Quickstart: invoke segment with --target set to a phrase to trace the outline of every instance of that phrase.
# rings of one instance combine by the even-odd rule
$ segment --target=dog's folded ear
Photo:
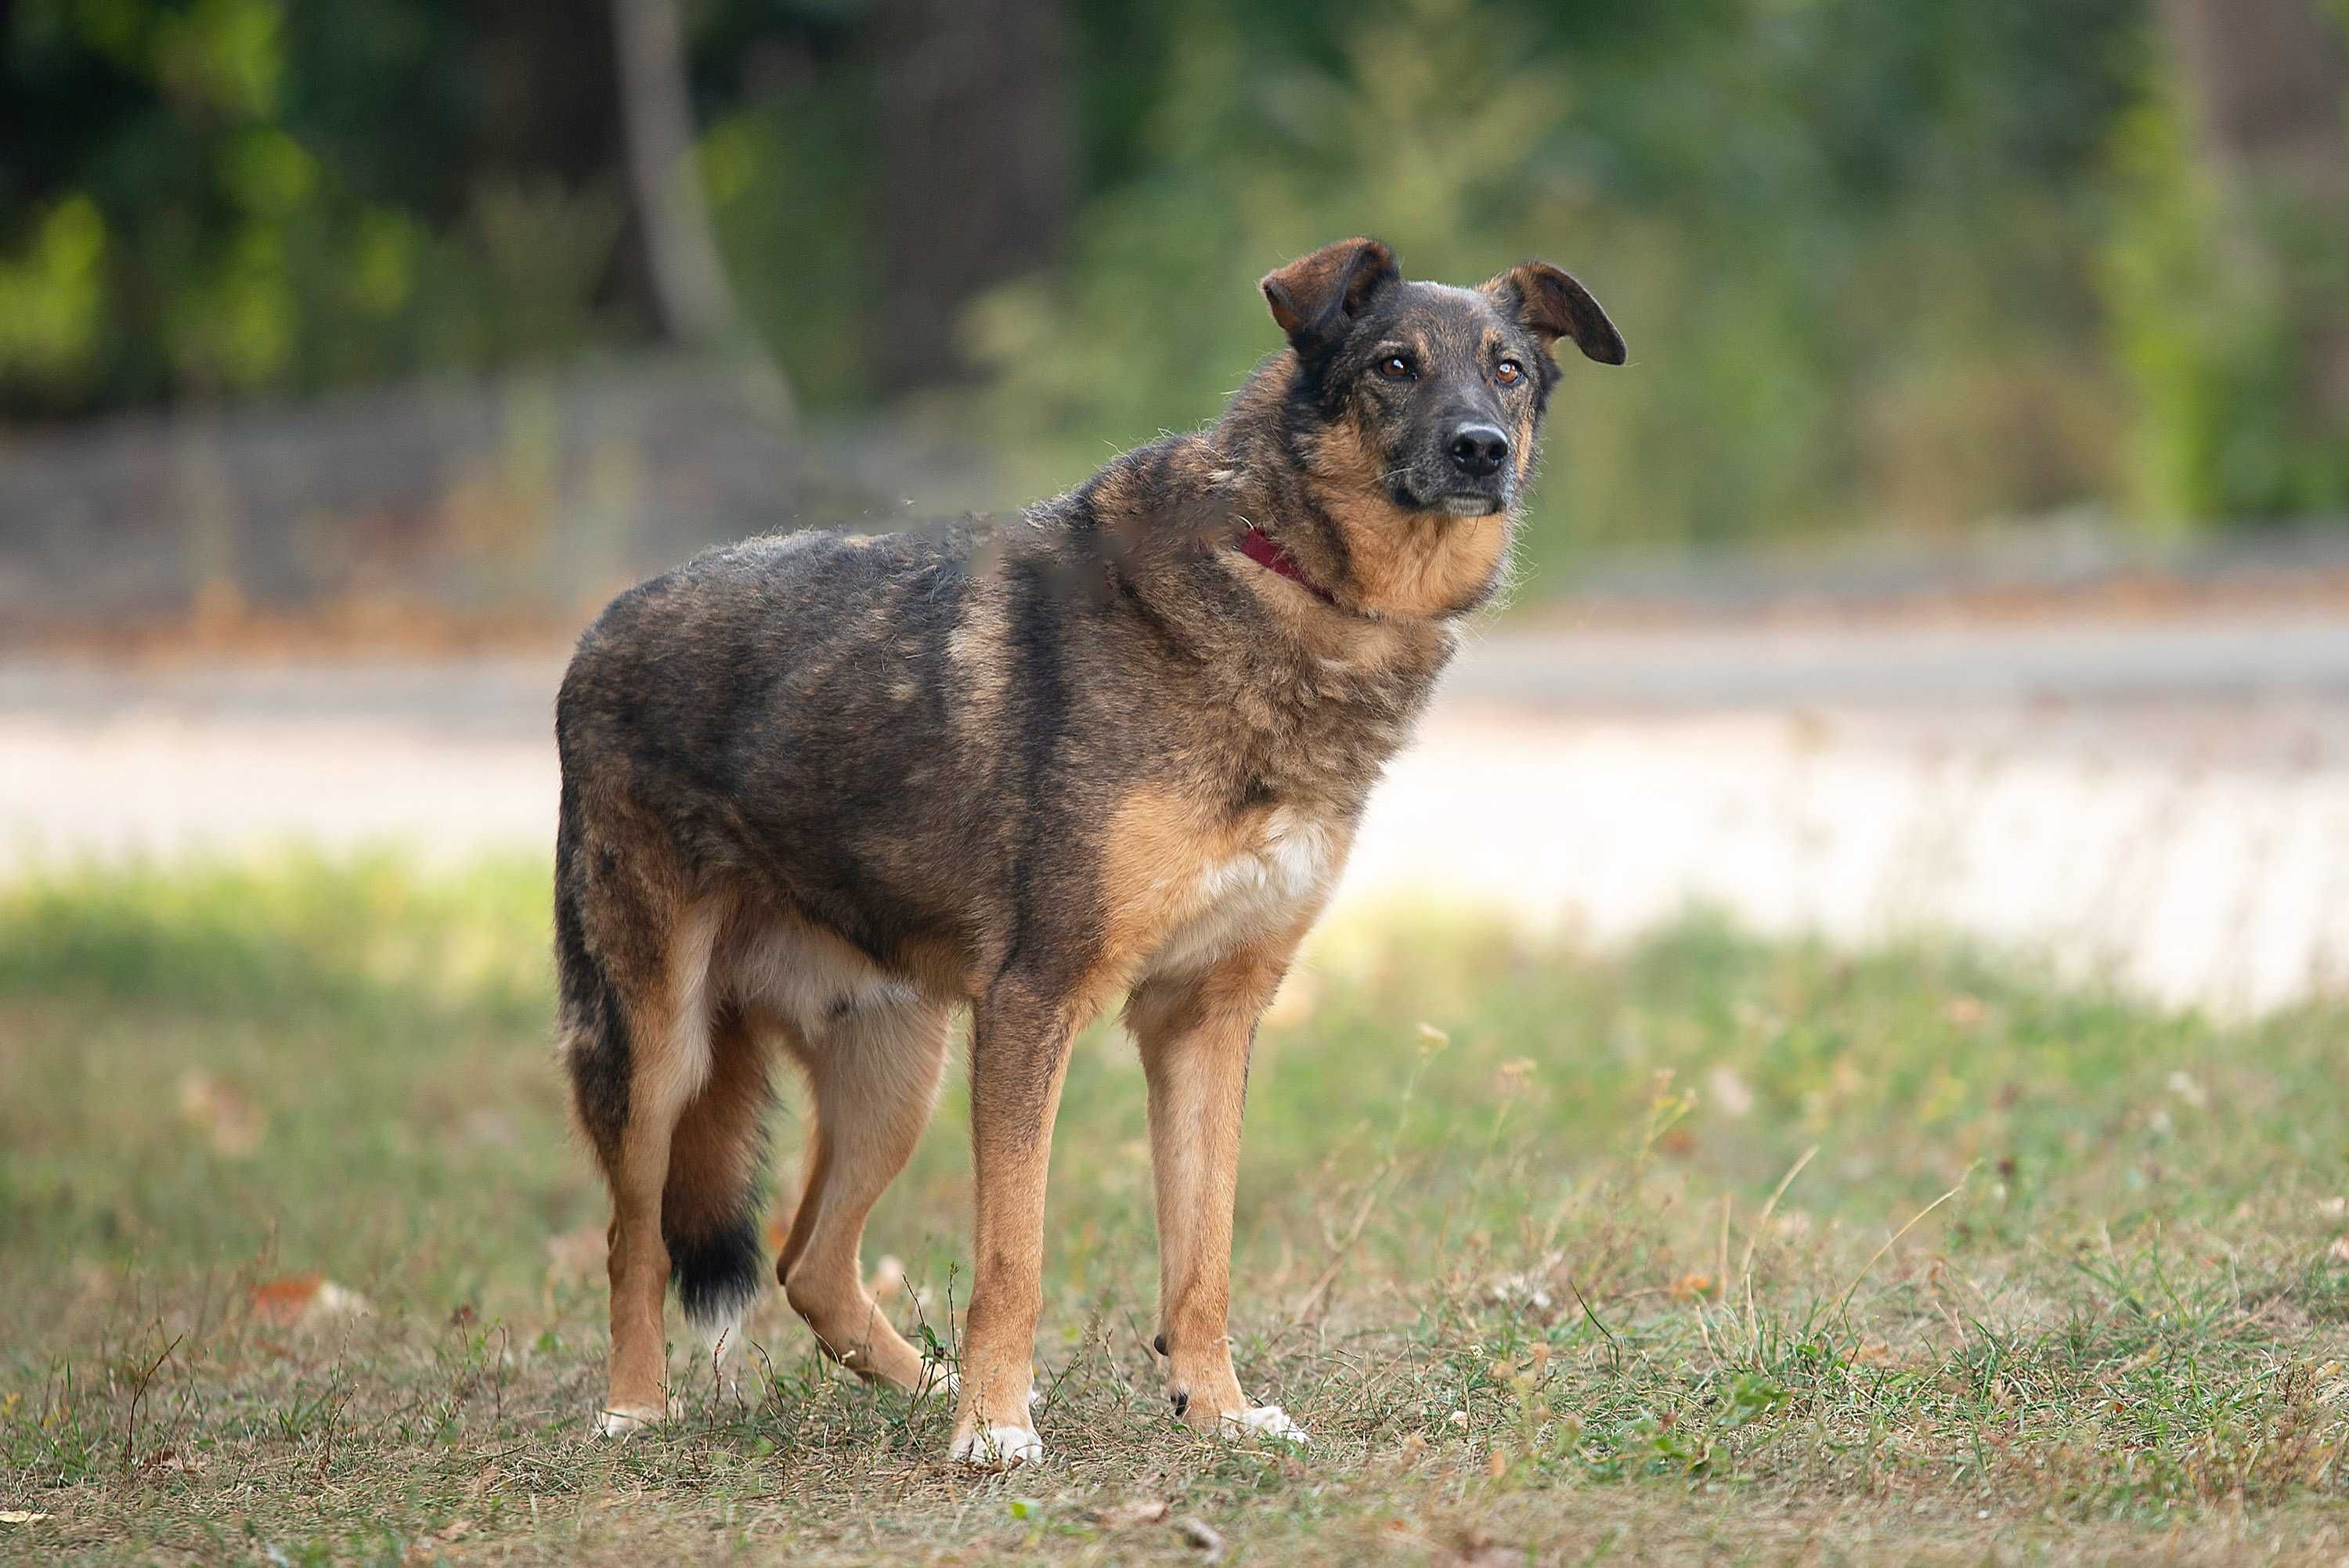
[[[1625,340],[1588,290],[1565,271],[1543,262],[1527,262],[1484,285],[1485,291],[1513,309],[1523,325],[1554,348],[1557,338],[1570,336],[1587,357],[1603,364],[1620,366],[1627,361]]]
[[[1376,240],[1358,237],[1327,245],[1264,276],[1259,284],[1276,321],[1301,354],[1330,347],[1342,337],[1349,325],[1379,289],[1401,279],[1392,251]]]

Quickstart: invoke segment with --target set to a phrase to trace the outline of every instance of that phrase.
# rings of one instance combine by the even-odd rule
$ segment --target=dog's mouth
[[[1460,519],[1474,519],[1492,516],[1505,511],[1509,501],[1505,494],[1482,490],[1454,490],[1440,491],[1431,496],[1423,495],[1407,482],[1399,482],[1391,487],[1392,497],[1398,505],[1411,511],[1439,513]]]
[[[1510,503],[1512,485],[1496,483],[1487,487],[1454,481],[1447,485],[1439,480],[1423,487],[1419,477],[1407,470],[1392,477],[1388,486],[1393,501],[1404,510],[1440,514],[1460,519],[1486,518],[1504,511]]]
[[[1505,502],[1499,496],[1480,492],[1456,492],[1439,497],[1433,509],[1458,518],[1475,518],[1490,516],[1503,510]]]

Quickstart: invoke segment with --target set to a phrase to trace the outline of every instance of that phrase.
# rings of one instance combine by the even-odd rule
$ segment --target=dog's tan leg
[[[1033,1341],[1040,1309],[1042,1234],[1050,1140],[1076,1021],[1069,1006],[1015,985],[999,983],[976,1008],[971,1086],[976,1203],[974,1288],[962,1338],[958,1413],[950,1454],[982,1466],[1039,1461],[1044,1453],[1030,1416]]]
[[[791,1303],[814,1331],[824,1349],[859,1375],[910,1390],[920,1387],[925,1370],[920,1355],[889,1323],[864,1284],[860,1256],[863,1228],[874,1202],[911,1156],[935,1105],[948,1036],[947,1009],[926,1001],[912,1001],[858,1012],[826,1030],[820,1039],[794,1045],[811,1081],[813,1118],[802,1193],[777,1272]]]
[[[605,1171],[614,1200],[607,1266],[610,1285],[611,1342],[607,1398],[598,1418],[598,1430],[616,1437],[663,1419],[668,1415],[664,1311],[671,1259],[662,1233],[663,1193],[668,1179],[673,1136],[683,1109],[709,1079],[711,1032],[705,985],[714,924],[705,911],[683,910],[667,945],[662,978],[624,999],[632,1055],[626,1121]]]
[[[1248,1057],[1257,1020],[1277,988],[1297,941],[1292,935],[1275,946],[1231,954],[1201,974],[1153,979],[1135,990],[1125,1010],[1145,1068],[1162,1273],[1158,1349],[1166,1361],[1169,1397],[1177,1414],[1197,1429],[1250,1430],[1301,1440],[1304,1435],[1278,1407],[1251,1408],[1239,1387],[1230,1358],[1227,1327],[1234,1203]]]

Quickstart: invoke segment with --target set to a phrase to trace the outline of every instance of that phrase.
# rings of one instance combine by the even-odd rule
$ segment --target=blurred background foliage
[[[683,5],[698,181],[742,321],[815,415],[954,421],[987,438],[1021,493],[1070,482],[1118,447],[1205,420],[1274,338],[1252,282],[1278,261],[1346,232],[1379,232],[1414,274],[1471,282],[1529,254],[1568,265],[1606,301],[1633,345],[1631,366],[1566,384],[1536,527],[1547,545],[1720,542],[1882,525],[1928,530],[2084,508],[2165,526],[2235,526],[2349,511],[2349,0],[694,0]],[[659,339],[665,316],[630,170],[621,63],[605,7],[531,0],[8,0],[0,21],[0,416],[29,425],[166,403],[210,404],[616,353]]]

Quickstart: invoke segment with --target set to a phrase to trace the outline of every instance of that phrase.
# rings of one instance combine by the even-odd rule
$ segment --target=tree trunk
[[[773,417],[788,418],[793,410],[788,383],[742,317],[726,273],[694,161],[689,74],[678,0],[613,0],[623,113],[631,179],[662,324],[671,336],[690,346],[719,352],[741,364],[747,389]]]
[[[882,305],[874,322],[872,361],[885,388],[953,380],[968,371],[955,337],[964,307],[985,289],[1050,263],[1058,251],[1067,214],[1070,164],[1063,89],[1062,18],[1058,0],[884,0],[877,17],[876,230],[880,249]]]

